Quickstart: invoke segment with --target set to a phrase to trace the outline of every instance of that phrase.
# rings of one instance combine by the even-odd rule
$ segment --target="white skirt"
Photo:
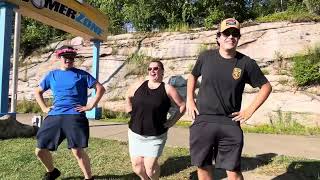
[[[158,136],[145,136],[134,133],[131,129],[128,129],[128,133],[129,149],[130,157],[140,157],[138,156],[146,157],[160,157],[163,151],[167,138],[167,132]]]

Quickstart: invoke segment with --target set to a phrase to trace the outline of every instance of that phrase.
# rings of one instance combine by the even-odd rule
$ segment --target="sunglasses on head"
[[[236,30],[226,30],[220,33],[222,34],[226,37],[230,37],[228,36],[232,35],[232,37],[240,37],[240,32]]]
[[[159,67],[148,67],[148,69],[146,70],[150,71],[155,70],[153,71],[158,71],[159,69]]]

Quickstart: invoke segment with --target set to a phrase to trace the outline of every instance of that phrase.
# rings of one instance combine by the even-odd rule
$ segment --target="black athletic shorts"
[[[68,148],[84,148],[88,147],[89,131],[89,125],[88,120],[84,114],[80,114],[78,115],[52,115],[46,117],[36,135],[37,141],[37,147],[40,149],[48,149],[51,151],[55,151],[64,139],[67,138]]]
[[[193,125],[190,128],[190,144],[191,164],[200,167],[204,167],[212,164],[213,160],[215,160],[215,168],[219,168],[231,171],[241,171],[241,156],[243,145],[243,131],[239,125],[232,125],[210,122],[201,121],[199,122],[195,121]]]

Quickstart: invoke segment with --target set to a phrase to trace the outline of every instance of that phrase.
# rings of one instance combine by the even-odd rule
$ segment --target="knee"
[[[146,171],[146,173],[148,176],[148,177],[152,178],[156,175],[157,175],[159,170],[159,166],[157,165],[155,165],[151,167],[145,167]]]
[[[227,175],[229,180],[243,180],[243,177],[241,172],[239,171],[227,171]]]
[[[84,151],[83,153],[83,149],[72,149],[72,152],[74,156],[78,159],[82,159]]]
[[[199,167],[198,166],[197,171],[198,179],[205,180],[209,180],[213,179],[213,168],[210,164],[209,166]]]
[[[144,166],[143,162],[137,161],[136,162],[132,162],[132,167],[133,171],[137,174],[141,174],[144,173]]]
[[[47,150],[46,149],[42,149],[36,148],[35,150],[35,154],[37,157],[41,157],[44,156]]]
[[[156,174],[156,169],[152,168],[146,168],[146,172],[147,176],[151,178],[155,176],[154,175]]]

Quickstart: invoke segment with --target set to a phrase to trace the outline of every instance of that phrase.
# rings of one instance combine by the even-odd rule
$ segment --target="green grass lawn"
[[[36,142],[34,138],[18,138],[20,139],[0,140],[0,179],[40,179],[44,173],[44,169],[40,163],[36,158],[34,154],[34,149]],[[132,173],[127,143],[115,141],[91,138],[88,153],[91,159],[93,172],[97,179],[137,179],[137,177]],[[282,177],[281,176],[288,173],[292,173],[307,179],[320,179],[320,161],[280,156],[273,154],[262,154],[255,156],[243,156],[242,161],[242,165],[243,171],[249,171],[253,173]],[[161,169],[161,179],[170,179],[174,180],[187,179],[196,179],[195,167],[191,167],[189,153],[188,149],[182,148],[172,148],[166,147],[164,151],[163,155],[160,159]],[[62,172],[62,179],[82,179],[82,174],[77,164],[70,151],[66,147],[65,141],[59,148],[58,152],[53,154],[55,164]],[[225,177],[224,171],[217,171],[216,175],[217,179]]]

